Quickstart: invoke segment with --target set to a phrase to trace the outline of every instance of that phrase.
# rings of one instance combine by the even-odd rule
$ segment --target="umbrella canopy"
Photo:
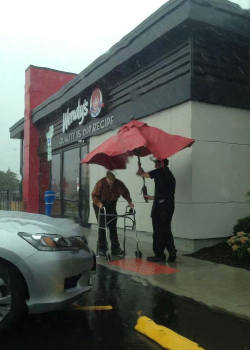
[[[107,140],[101,145],[87,155],[80,163],[97,164],[101,165],[109,170],[120,169],[125,169],[128,161],[128,157],[135,155],[142,157],[152,154],[156,159],[163,160],[173,155],[184,148],[189,147],[195,142],[194,140],[181,136],[169,134],[155,127],[150,127],[145,123],[138,121],[133,121],[120,128],[117,134]]]

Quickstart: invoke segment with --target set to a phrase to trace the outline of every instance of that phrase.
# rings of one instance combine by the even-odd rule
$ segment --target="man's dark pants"
[[[118,239],[117,232],[117,218],[112,220],[112,216],[107,216],[107,220],[109,230],[110,231],[111,249],[113,251],[119,248],[120,246]],[[107,250],[105,229],[104,231],[104,226],[105,228],[104,215],[100,215],[100,227],[98,232],[99,238],[99,250],[105,251]],[[117,202],[109,202],[103,201],[103,205],[106,209],[106,214],[109,215],[117,215],[116,206]],[[93,205],[97,220],[98,221],[99,206]],[[112,222],[108,223],[110,220]],[[103,213],[103,211],[100,212]]]
[[[170,200],[166,200],[161,203],[159,201],[153,204],[152,214],[153,232],[154,230],[153,239],[153,251],[156,256],[162,256],[164,253],[165,247],[169,252],[176,253],[173,236],[171,229],[171,223],[175,207],[174,201]]]

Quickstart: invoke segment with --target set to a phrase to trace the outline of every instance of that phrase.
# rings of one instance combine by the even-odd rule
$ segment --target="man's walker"
[[[134,232],[136,240],[136,249],[135,254],[136,258],[142,258],[142,253],[139,249],[139,241],[136,228],[136,221],[135,216],[136,212],[134,208],[127,206],[125,210],[125,214],[123,215],[107,214],[106,212],[106,208],[99,209],[98,218],[98,225],[99,229],[101,229],[105,230],[106,240],[107,249],[106,253],[106,257],[107,261],[111,261],[111,253],[110,246],[109,242],[110,234],[108,226],[109,223],[118,218],[124,218],[124,235],[123,244],[124,256],[126,253],[126,231],[129,230],[135,231]],[[98,258],[99,254],[99,240],[98,238],[97,245],[96,255]],[[101,216],[105,217],[104,218],[104,227],[100,227]],[[130,220],[130,225],[126,223]],[[110,218],[110,220],[109,221],[106,219]]]

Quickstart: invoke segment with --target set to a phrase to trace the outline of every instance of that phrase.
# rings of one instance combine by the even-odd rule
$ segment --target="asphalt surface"
[[[114,310],[102,311],[91,311],[67,310],[30,317],[17,328],[10,333],[0,337],[0,350],[22,349],[31,350],[67,350],[120,350],[124,349],[129,350],[157,350],[162,348],[152,341],[134,330],[138,317],[145,315],[157,323],[170,328],[180,334],[198,343],[206,350],[250,350],[250,323],[218,311],[213,310],[187,299],[173,295],[159,288],[154,287],[147,283],[145,279],[138,277],[134,277],[114,271],[102,266],[98,266],[98,273],[93,279],[93,290],[79,299],[79,304],[85,306],[104,306],[111,305]]]

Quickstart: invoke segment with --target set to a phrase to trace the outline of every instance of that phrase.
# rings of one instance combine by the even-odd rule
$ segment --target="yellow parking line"
[[[90,311],[100,311],[107,310],[111,310],[114,308],[111,306],[85,306],[73,305],[72,304],[71,309],[75,310]]]
[[[134,329],[150,338],[156,342],[164,348],[170,350],[206,350],[203,348],[199,347],[199,345],[180,335],[165,327],[158,325],[148,318],[144,316],[139,318]]]

